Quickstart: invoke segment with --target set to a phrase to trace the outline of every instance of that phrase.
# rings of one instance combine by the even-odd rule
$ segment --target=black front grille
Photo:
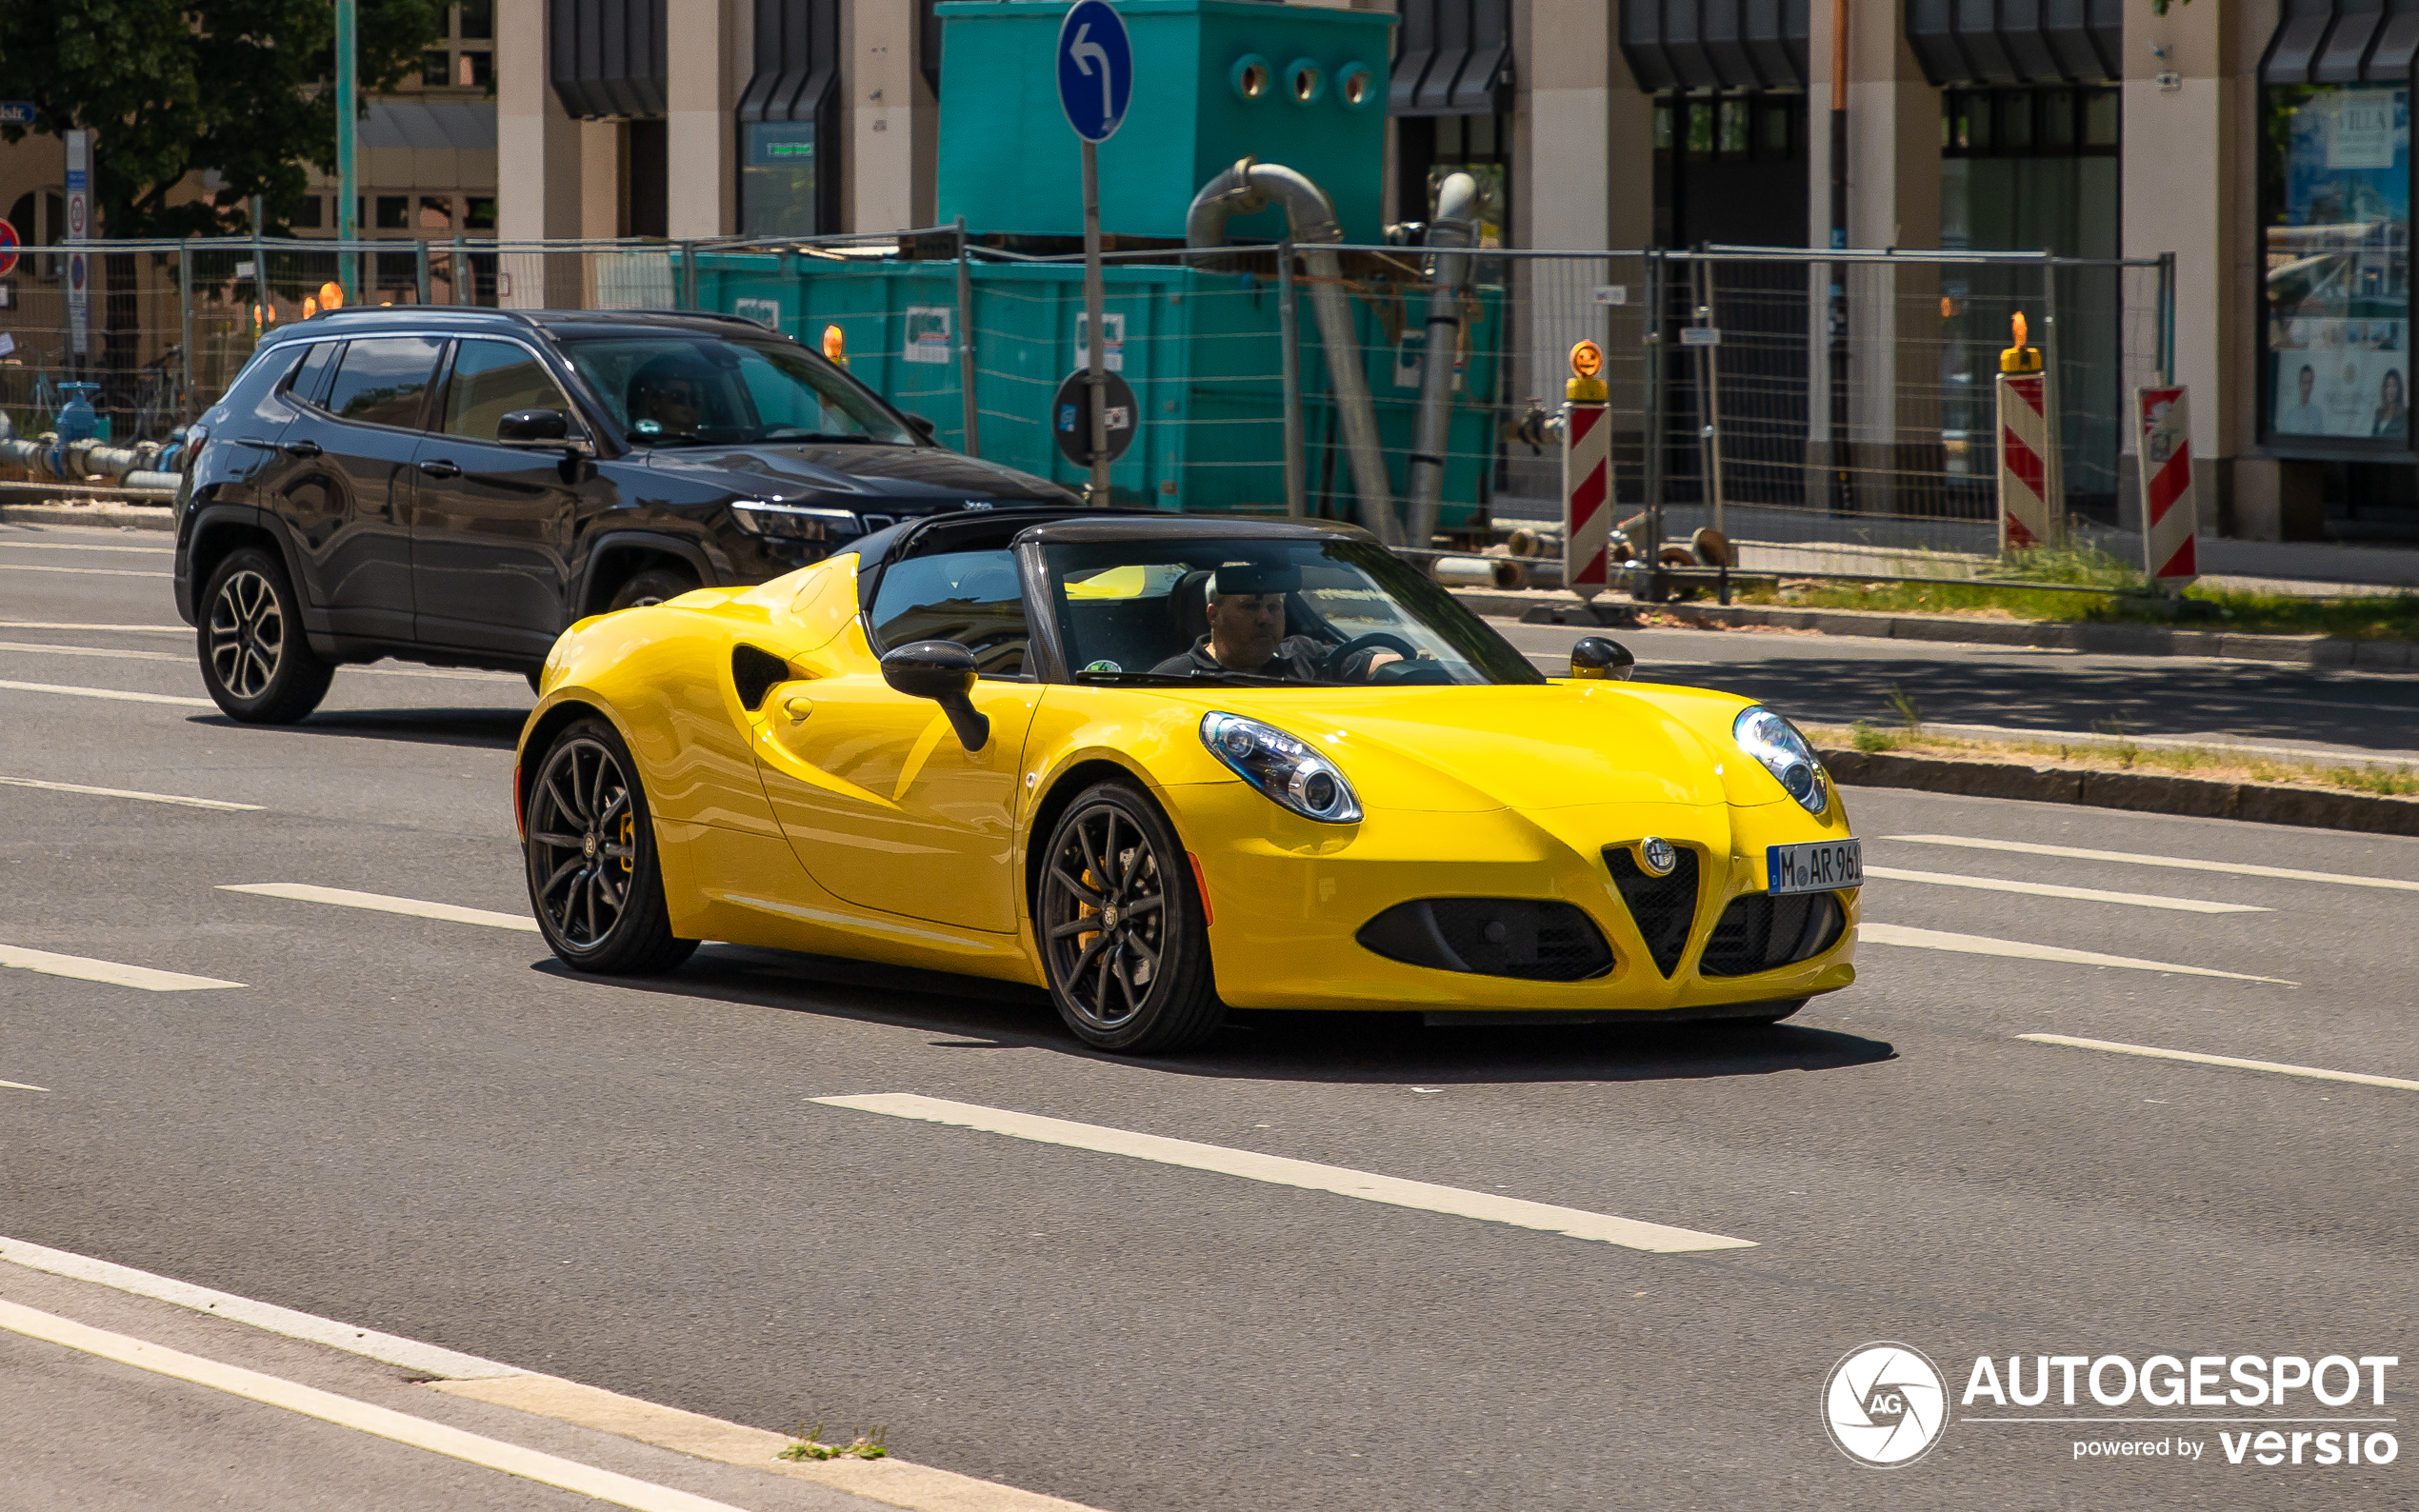
[[[1739,977],[1774,969],[1819,955],[1837,942],[1845,926],[1845,912],[1837,894],[1826,892],[1778,896],[1761,892],[1742,895],[1732,901],[1715,924],[1700,962],[1699,971],[1705,977]]]
[[[1677,863],[1669,876],[1655,877],[1643,870],[1629,846],[1607,846],[1604,853],[1615,884],[1661,975],[1670,977],[1685,950],[1693,920],[1698,891],[1698,855],[1693,849],[1675,846]]]
[[[1614,957],[1601,932],[1584,911],[1568,903],[1516,899],[1451,898],[1416,901],[1395,905],[1368,922],[1355,937],[1363,946],[1389,959],[1437,969],[1528,980],[1571,982],[1602,975],[1610,968]]]

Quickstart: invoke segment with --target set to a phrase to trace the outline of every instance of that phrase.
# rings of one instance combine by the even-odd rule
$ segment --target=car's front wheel
[[[334,667],[313,654],[306,639],[297,600],[282,562],[267,549],[250,546],[230,553],[212,571],[203,592],[197,646],[203,680],[213,701],[232,719],[249,724],[288,724],[303,719],[320,704],[331,682]]]
[[[634,762],[617,731],[605,720],[592,718],[575,722],[555,737],[529,787],[525,813],[527,874],[534,913],[550,946],[564,963],[583,971],[621,975],[651,975],[672,968],[690,955],[698,942],[674,936],[670,923],[651,820]]]
[[[1047,842],[1034,919],[1052,997],[1064,1021],[1077,1036],[1097,1048],[1138,1054],[1170,1054],[1192,1048],[1215,1031],[1225,1013],[1212,981],[1204,912],[1188,858],[1167,819],[1148,795],[1126,782],[1110,781],[1087,788],[1061,813]]]
[[[655,567],[639,572],[622,584],[608,602],[608,612],[659,604],[695,589],[701,585],[690,574],[672,568]]]

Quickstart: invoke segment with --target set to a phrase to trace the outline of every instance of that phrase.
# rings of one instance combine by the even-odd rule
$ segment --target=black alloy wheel
[[[673,569],[657,567],[637,573],[619,587],[609,602],[608,612],[659,604],[698,588],[701,585],[690,574]]]
[[[1147,795],[1127,783],[1109,781],[1087,789],[1063,812],[1050,833],[1041,873],[1035,919],[1050,990],[1062,1017],[1076,1035],[1094,1047],[1141,1054],[1175,1053],[1196,1046],[1214,1031],[1225,1015],[1211,978],[1207,931],[1187,856],[1167,820]]]
[[[303,719],[318,706],[330,686],[334,668],[312,653],[305,637],[298,604],[282,563],[267,549],[250,546],[232,552],[216,566],[204,589],[197,640],[203,680],[215,704],[232,719],[249,724],[288,724]]]
[[[584,719],[565,729],[550,746],[529,791],[525,817],[527,871],[533,910],[550,947],[565,963],[585,971],[623,975],[652,975],[670,969],[687,959],[698,942],[675,937],[670,925],[650,820],[632,760],[617,732],[602,719]]]

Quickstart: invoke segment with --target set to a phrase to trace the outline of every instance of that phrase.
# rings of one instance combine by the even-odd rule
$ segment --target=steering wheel
[[[1333,676],[1354,656],[1366,650],[1384,649],[1395,651],[1407,662],[1416,659],[1417,649],[1405,639],[1390,632],[1380,631],[1364,634],[1344,643],[1327,653],[1321,660],[1321,672]]]

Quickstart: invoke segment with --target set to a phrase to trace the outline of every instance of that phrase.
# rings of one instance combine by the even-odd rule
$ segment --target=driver
[[[683,353],[667,353],[645,364],[630,381],[627,391],[627,408],[633,431],[643,434],[694,435],[699,432],[710,373],[702,363]]]
[[[1329,669],[1324,663],[1332,647],[1309,635],[1285,636],[1286,595],[1300,587],[1300,569],[1289,566],[1233,563],[1218,567],[1207,594],[1207,631],[1188,651],[1167,659],[1152,670],[1160,674],[1183,675],[1190,671],[1236,671],[1305,681],[1365,680],[1378,667],[1402,659],[1395,651],[1373,648],[1355,653],[1343,666]]]

